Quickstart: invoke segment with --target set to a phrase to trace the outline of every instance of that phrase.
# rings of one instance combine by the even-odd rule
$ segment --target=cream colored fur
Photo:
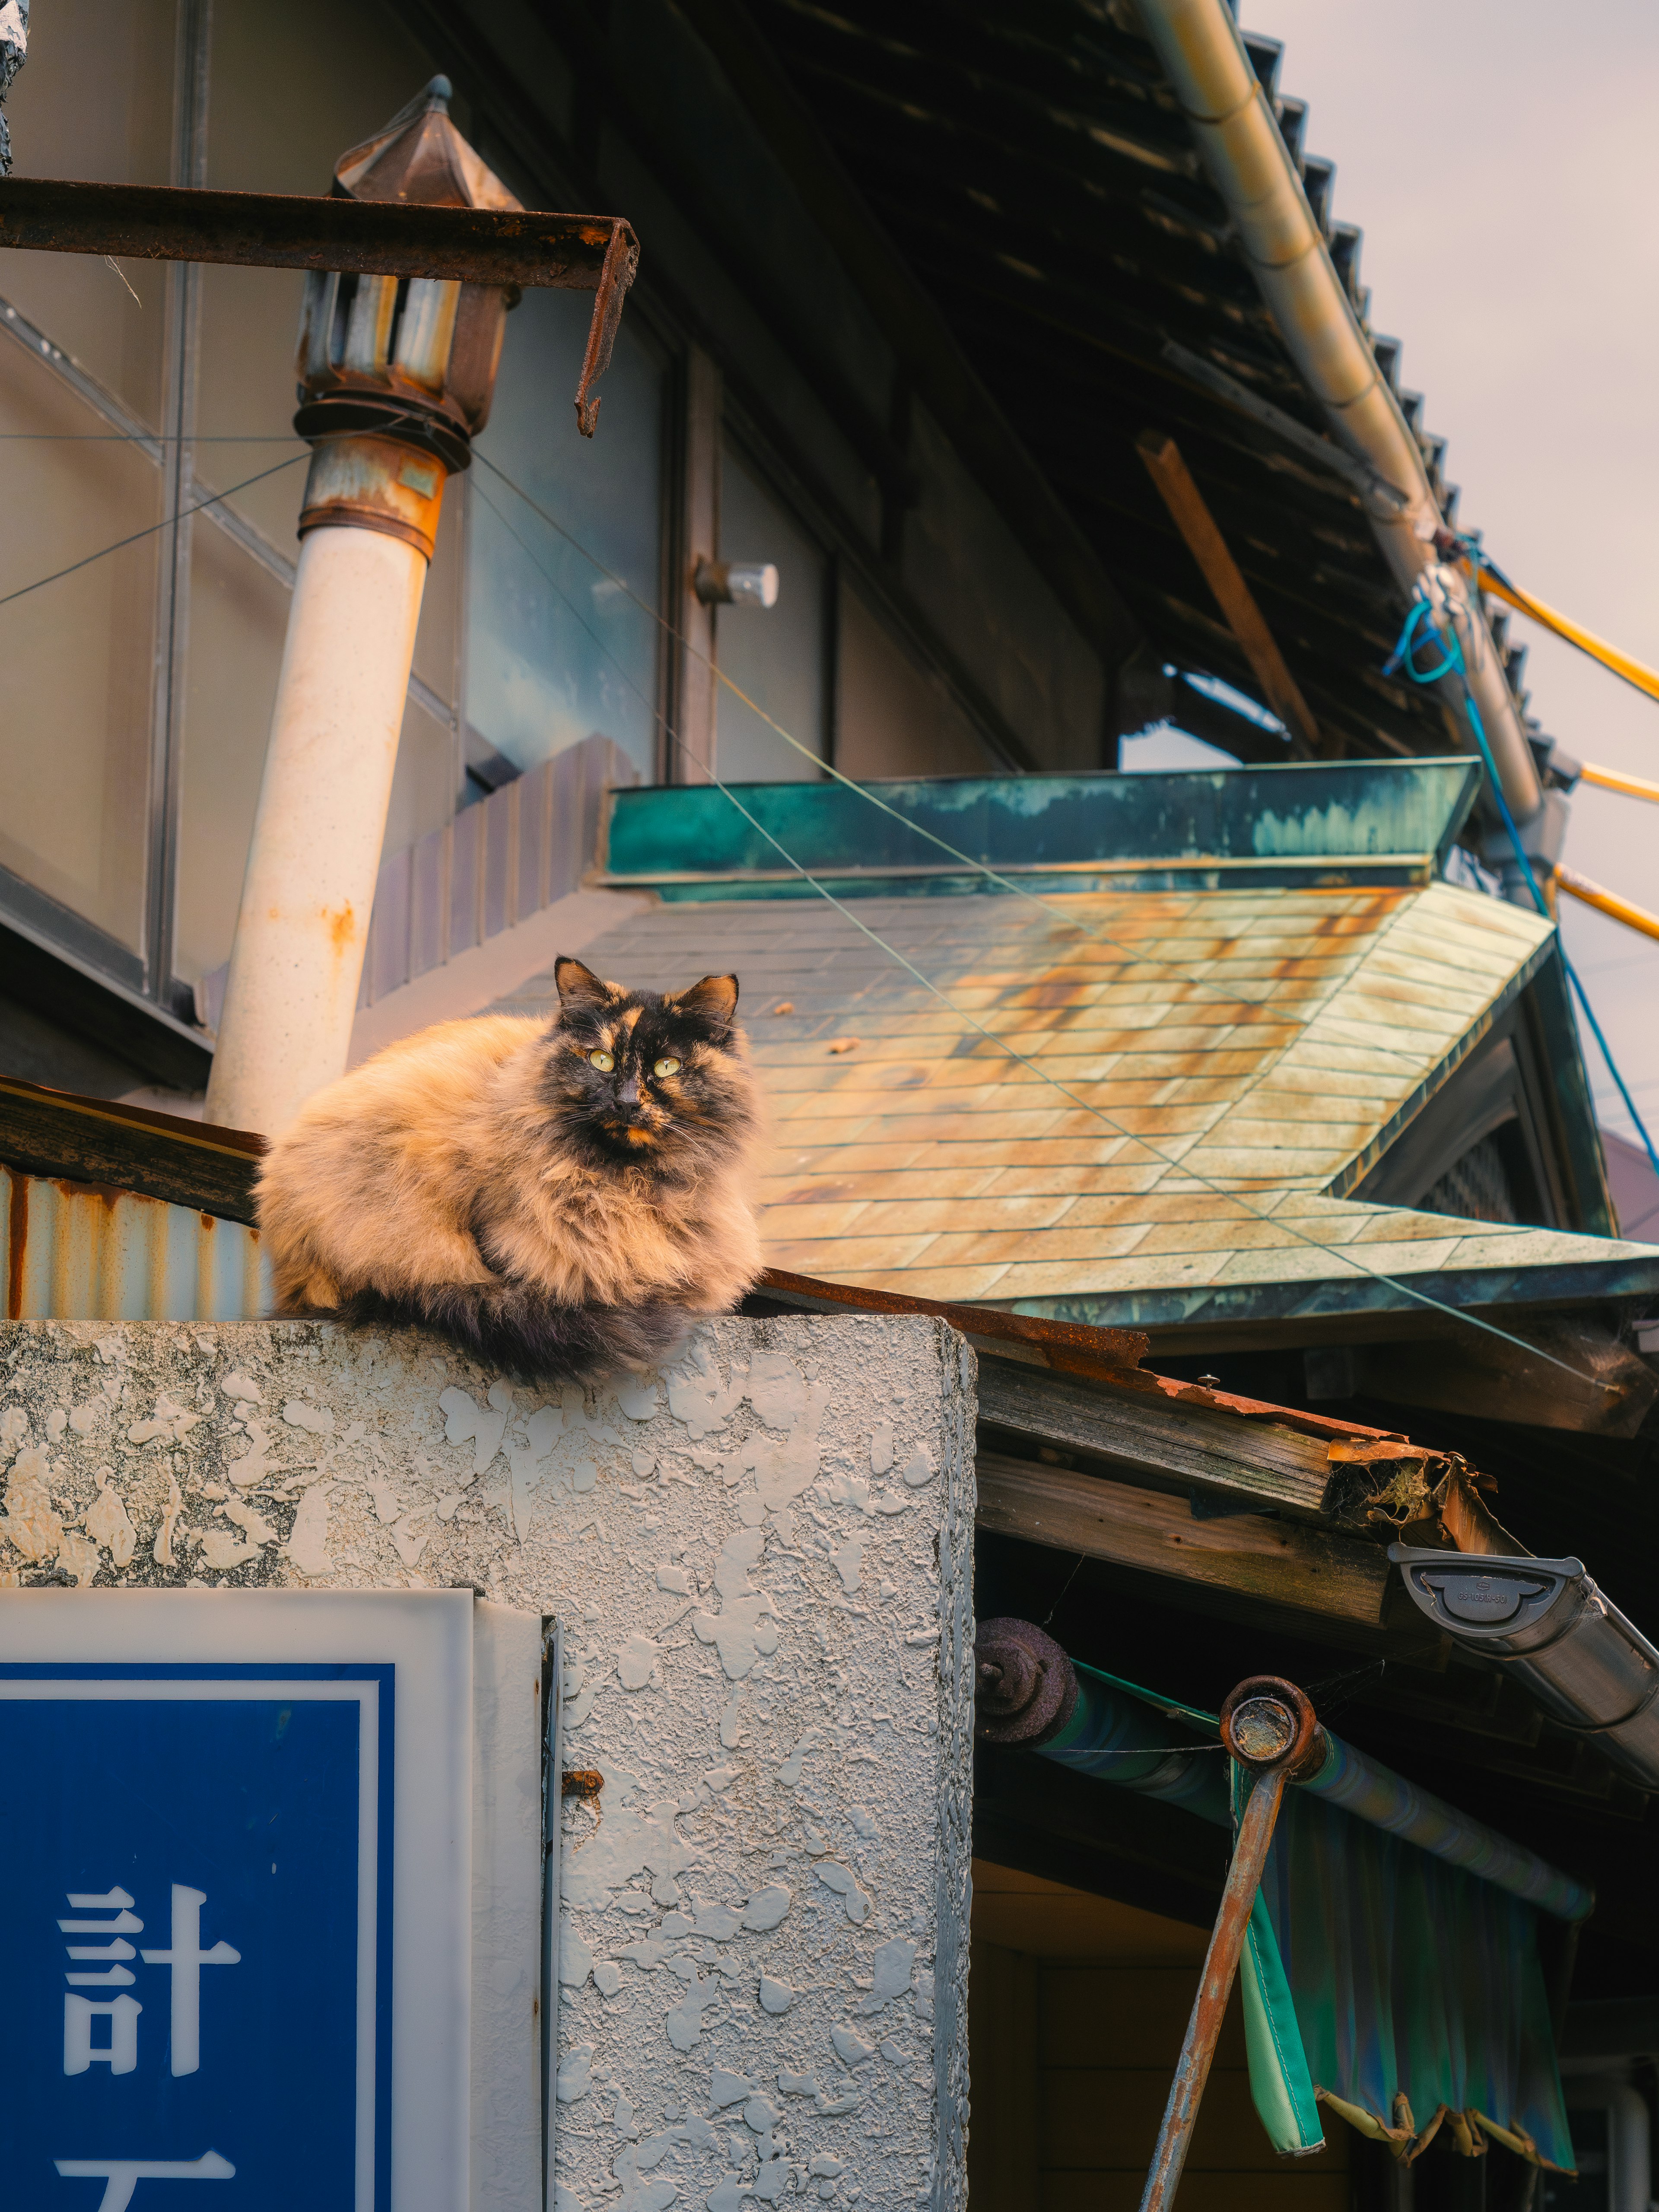
[[[471,1232],[483,1212],[492,1249],[514,1278],[566,1305],[627,1306],[665,1296],[693,1315],[728,1311],[762,1270],[760,1243],[750,1194],[755,1182],[752,1141],[692,1181],[677,1182],[630,1168],[590,1168],[559,1153],[555,1108],[540,1093],[550,1030],[543,1019],[489,1017],[444,1024],[396,1043],[312,1099],[272,1146],[258,1187],[258,1216],[283,1312],[332,1309],[366,1290],[398,1297],[438,1285],[495,1283]],[[735,1115],[753,1130],[760,1123],[760,1093],[738,1035],[719,1058]]]

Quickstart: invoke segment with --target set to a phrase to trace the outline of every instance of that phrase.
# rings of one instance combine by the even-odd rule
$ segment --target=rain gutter
[[[1380,479],[1365,503],[1374,532],[1399,585],[1413,596],[1429,571],[1445,598],[1510,810],[1519,823],[1536,813],[1543,796],[1533,754],[1479,600],[1459,570],[1438,561],[1434,536],[1445,526],[1421,453],[1335,269],[1267,95],[1253,68],[1225,0],[1138,0],[1139,15],[1185,115],[1210,179],[1225,203],[1266,304],[1296,367],[1342,442]],[[1440,686],[1462,728],[1467,726],[1462,682],[1449,675]]]

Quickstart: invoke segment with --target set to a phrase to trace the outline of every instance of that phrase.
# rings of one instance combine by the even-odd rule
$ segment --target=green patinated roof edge
[[[860,787],[817,781],[733,786],[742,806],[779,842],[775,846],[717,786],[638,787],[609,793],[600,843],[600,879],[649,887],[684,897],[719,884],[722,896],[811,895],[811,888],[789,880],[789,860],[854,894],[923,887],[951,896],[983,883],[970,867],[965,878],[920,827],[981,865],[1030,877],[1062,871],[1051,890],[1129,887],[1120,874],[1099,884],[1078,879],[1091,862],[1142,863],[1140,878],[1180,862],[1179,882],[1189,887],[1206,860],[1258,881],[1261,867],[1288,868],[1299,882],[1321,861],[1340,872],[1393,861],[1418,878],[1437,869],[1474,802],[1483,770],[1474,758],[1292,763],[1145,775],[1111,773],[887,781],[868,787],[902,821],[870,802]]]

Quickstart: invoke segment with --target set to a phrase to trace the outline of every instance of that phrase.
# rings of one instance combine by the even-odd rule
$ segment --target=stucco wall
[[[383,1589],[472,1583],[495,1601],[559,1615],[566,1648],[564,1765],[605,1775],[598,1800],[565,1802],[559,2059],[559,2211],[659,2212],[676,2201],[721,2212],[803,2195],[884,2207],[962,2204],[972,1683],[973,1355],[952,1331],[926,1318],[785,1318],[708,1326],[661,1379],[556,1397],[505,1382],[422,1337],[343,1334],[317,1324],[8,1323],[0,1328],[0,1587],[68,1577],[82,1587],[289,1583]]]

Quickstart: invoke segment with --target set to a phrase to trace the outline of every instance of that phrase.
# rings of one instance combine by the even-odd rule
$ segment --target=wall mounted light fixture
[[[699,559],[692,580],[697,598],[706,605],[749,605],[769,611],[775,605],[779,593],[779,572],[775,563],[736,563]]]

